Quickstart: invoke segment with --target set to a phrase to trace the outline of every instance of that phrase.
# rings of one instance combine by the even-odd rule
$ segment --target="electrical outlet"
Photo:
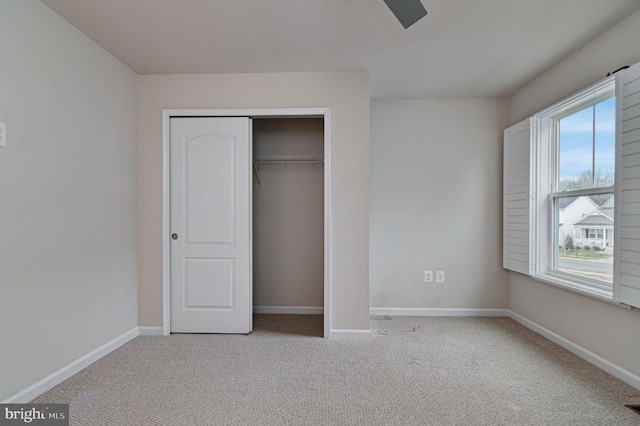
[[[445,272],[443,271],[436,271],[436,281],[442,283],[446,282],[445,281]]]
[[[424,271],[424,282],[427,283],[433,282],[433,271]]]

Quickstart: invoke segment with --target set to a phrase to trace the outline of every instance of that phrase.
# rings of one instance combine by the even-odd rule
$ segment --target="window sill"
[[[535,281],[575,293],[617,306],[626,309],[632,309],[629,305],[614,301],[613,296],[613,290],[603,290],[584,285],[573,281],[549,275],[533,275],[532,277]]]

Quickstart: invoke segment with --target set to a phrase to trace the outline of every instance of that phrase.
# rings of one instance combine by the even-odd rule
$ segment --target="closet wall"
[[[259,184],[255,173],[253,179],[253,301],[254,308],[269,307],[315,307],[308,313],[320,313],[323,306],[324,276],[324,167],[322,163],[289,163],[258,163]],[[324,147],[323,118],[270,118],[253,120],[253,156],[294,156],[323,155]]]

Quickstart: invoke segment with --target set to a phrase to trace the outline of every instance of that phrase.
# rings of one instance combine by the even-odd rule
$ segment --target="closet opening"
[[[253,180],[252,194],[253,202],[253,317],[254,331],[259,331],[323,337],[324,333],[325,248],[324,187],[324,119],[303,117],[254,117],[252,154]]]

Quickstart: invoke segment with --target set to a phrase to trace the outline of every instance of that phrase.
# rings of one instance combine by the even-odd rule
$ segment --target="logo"
[[[0,404],[0,426],[11,425],[31,425],[54,426],[69,426],[69,404]]]

